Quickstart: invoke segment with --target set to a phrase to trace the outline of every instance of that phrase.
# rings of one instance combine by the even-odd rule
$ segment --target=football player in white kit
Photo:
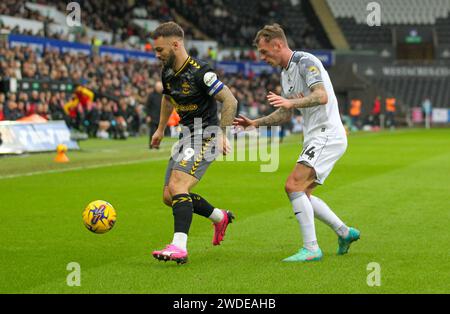
[[[323,255],[317,241],[314,222],[315,217],[327,224],[338,234],[338,254],[342,255],[348,252],[351,243],[359,239],[361,233],[356,229],[345,225],[329,207],[326,203],[311,193],[317,185],[323,184],[335,164],[344,153],[347,147],[346,133],[340,118],[337,101],[329,75],[318,58],[311,54],[299,51],[292,51],[288,46],[284,30],[277,24],[267,25],[256,34],[255,43],[260,54],[261,59],[275,67],[282,66],[281,80],[282,90],[281,96],[269,91],[267,98],[269,103],[278,109],[270,115],[258,119],[252,120],[242,115],[234,120],[234,126],[253,127],[279,125],[291,119],[294,109],[300,110],[304,123],[304,138],[303,149],[298,159],[295,167],[287,179],[285,189],[290,200],[303,237],[303,247],[295,254],[283,260],[289,262],[315,261],[321,260]]]

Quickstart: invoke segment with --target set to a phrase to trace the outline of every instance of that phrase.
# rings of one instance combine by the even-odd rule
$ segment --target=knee
[[[305,192],[307,189],[308,184],[302,180],[300,180],[292,176],[291,176],[286,180],[285,187],[285,192],[288,194],[295,192]]]
[[[179,194],[187,193],[185,188],[174,180],[170,182],[169,183],[168,187],[168,191],[171,197],[172,196]]]
[[[290,177],[286,180],[285,187],[285,192],[288,194],[295,192],[297,192],[298,188],[297,187],[296,181],[291,177]]]

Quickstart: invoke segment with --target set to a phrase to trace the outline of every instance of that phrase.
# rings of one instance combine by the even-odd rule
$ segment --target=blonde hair
[[[258,31],[254,40],[254,45],[256,46],[259,42],[263,38],[266,42],[270,42],[272,40],[277,38],[282,40],[283,42],[287,44],[287,39],[283,29],[282,28],[279,24],[275,23],[270,25],[265,25],[262,29]]]

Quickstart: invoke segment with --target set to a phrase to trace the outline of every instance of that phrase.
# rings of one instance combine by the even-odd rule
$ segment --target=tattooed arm
[[[267,126],[280,125],[290,120],[292,116],[294,110],[281,107],[269,115],[255,120],[256,127],[263,126]]]
[[[271,126],[276,125],[280,125],[288,121],[292,117],[293,111],[292,109],[280,108],[279,109],[267,116],[258,119],[252,120],[241,114],[233,120],[233,125],[237,127],[240,126],[247,130],[248,127]]]
[[[236,99],[228,87],[225,85],[223,88],[215,97],[216,100],[222,103],[221,120],[220,126],[222,130],[223,134],[226,134],[226,127],[231,126],[235,117],[237,108],[237,101]]]
[[[297,95],[297,97],[291,99],[287,99],[281,96],[275,94],[271,92],[267,97],[271,105],[278,108],[284,108],[288,109],[295,108],[299,109],[312,107],[327,104],[328,100],[326,89],[322,83],[318,83],[311,87],[311,94],[305,97],[302,95]]]
[[[291,99],[292,104],[293,103],[294,108],[306,108],[327,104],[328,102],[328,96],[325,88],[323,84],[319,83],[314,85],[311,88],[311,94],[305,97]]]
[[[237,101],[236,99],[228,87],[225,84],[220,92],[216,94],[215,99],[222,103],[221,120],[220,127],[222,132],[222,136],[219,136],[217,146],[224,156],[225,155],[231,152],[231,147],[227,138],[226,130],[227,126],[231,126],[235,117],[237,108]]]

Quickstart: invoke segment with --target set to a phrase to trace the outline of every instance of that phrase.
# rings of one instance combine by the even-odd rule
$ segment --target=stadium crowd
[[[160,65],[131,59],[125,62],[117,61],[105,56],[62,53],[48,50],[40,54],[27,47],[15,47],[10,50],[3,45],[0,49],[0,81],[4,82],[10,78],[70,83],[75,89],[71,91],[56,91],[43,88],[8,93],[0,91],[0,120],[17,120],[35,113],[50,121],[64,119],[70,128],[87,133],[91,136],[122,138],[129,134],[137,134],[142,131],[142,127],[151,121],[150,113],[158,111],[151,107],[158,103],[157,83],[160,76]],[[254,49],[248,49],[257,30],[255,26],[282,19],[284,14],[280,7],[290,5],[291,0],[259,1],[252,12],[245,10],[237,0],[135,0],[113,3],[106,0],[80,0],[82,24],[94,30],[113,33],[112,41],[101,44],[152,51],[151,33],[130,22],[134,18],[152,19],[162,22],[174,19],[177,15],[185,17],[177,20],[185,31],[186,39],[195,39],[203,34],[225,46],[237,48],[228,55],[223,56],[225,60],[257,60]],[[266,103],[267,90],[280,93],[279,75],[266,75],[246,77],[242,74],[236,75],[226,75],[218,71],[219,77],[229,86],[239,102],[239,112],[255,117],[267,114],[274,109]],[[22,29],[17,26],[11,29],[0,22],[0,27],[7,32],[39,36],[95,44],[95,38],[89,38],[84,27],[75,34],[53,33],[48,26],[53,20],[27,7],[26,2],[55,6],[60,12],[66,12],[67,2],[62,0],[5,0],[0,3],[0,14],[44,22],[44,30],[32,30]],[[77,101],[76,86],[81,86],[95,95],[92,100]],[[292,47],[298,42],[305,43],[317,41],[309,41],[311,27],[305,26],[305,32],[290,42]],[[213,63],[217,52],[203,56],[193,49],[189,52],[195,57],[203,58],[209,57]]]
[[[67,1],[61,0],[41,0],[37,1],[17,0],[5,0],[0,3],[0,15],[4,15],[9,16],[43,22],[45,27],[42,29],[25,29],[17,25],[12,28],[6,25],[0,20],[0,28],[5,32],[9,32],[13,34],[18,34],[38,36],[62,40],[68,40],[83,43],[95,43],[98,38],[88,36],[86,26],[95,31],[101,31],[111,33],[112,37],[111,41],[104,39],[100,40],[102,45],[109,45],[122,48],[130,48],[144,50],[151,50],[151,34],[143,28],[132,22],[134,18],[148,19],[163,22],[174,19],[166,0],[137,0],[121,2],[113,2],[106,0],[89,0],[79,1],[81,9],[81,20],[84,27],[76,28],[71,34],[55,30],[52,31],[48,24],[55,22],[53,19],[42,15],[37,11],[32,10],[26,6],[26,2],[33,2],[53,6],[59,11],[65,13],[67,12]],[[187,39],[194,39],[193,27],[188,23],[178,22],[183,26]]]
[[[221,46],[241,48],[250,46],[259,25],[284,20],[284,8],[291,6],[291,0],[263,1],[258,1],[253,9],[249,11],[239,6],[239,1],[233,0],[188,0],[137,0],[112,2],[107,0],[87,0],[79,1],[81,9],[81,19],[83,27],[74,29],[70,34],[48,27],[54,20],[28,8],[25,3],[30,2],[54,6],[60,12],[67,13],[67,1],[61,0],[39,0],[35,1],[19,0],[5,0],[0,3],[0,15],[13,16],[43,22],[44,29],[24,29],[18,25],[12,28],[6,25],[0,20],[0,28],[5,32],[46,37],[50,38],[87,43],[109,45],[122,48],[129,48],[152,51],[152,41],[150,32],[131,21],[136,18],[163,22],[176,19],[179,24],[184,28],[186,39],[210,39],[218,41]],[[288,39],[292,48],[301,46],[306,49],[321,48],[310,25],[306,21],[302,33]],[[88,34],[86,26],[95,31],[102,31],[112,34],[111,40],[97,38]],[[240,54],[237,59],[252,59],[252,55]],[[176,18],[177,14],[185,19]],[[288,26],[286,32],[290,33]]]
[[[126,62],[116,61],[107,56],[95,56],[91,57],[81,54],[65,53],[61,55],[54,51],[46,51],[41,55],[29,47],[16,47],[12,49],[0,47],[0,80],[4,81],[12,78],[27,80],[53,81],[70,83],[74,86],[82,86],[92,91],[95,96],[91,101],[77,103],[74,107],[67,109],[68,105],[76,95],[75,88],[73,92],[62,91],[36,90],[0,93],[0,120],[16,120],[32,114],[37,114],[48,120],[65,120],[69,127],[87,133],[91,136],[122,138],[129,134],[139,134],[143,125],[149,122],[148,113],[154,111],[155,102],[150,101],[156,92],[155,87],[160,77],[160,69],[158,64],[130,59]],[[239,111],[253,117],[268,113],[273,108],[267,105],[265,98],[268,90],[280,92],[278,75],[265,75],[250,77],[242,75],[226,75],[218,70],[219,76],[232,90],[239,102]]]

